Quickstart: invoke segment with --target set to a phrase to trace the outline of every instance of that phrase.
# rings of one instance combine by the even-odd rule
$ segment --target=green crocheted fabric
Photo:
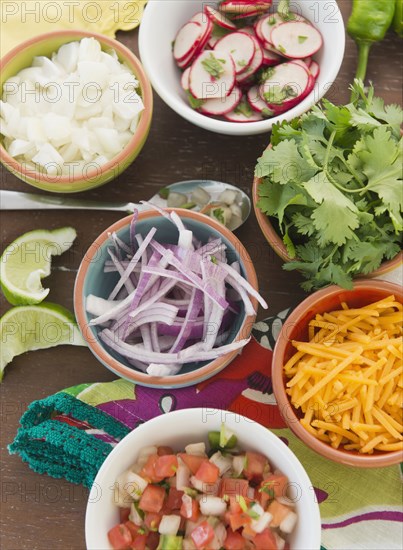
[[[14,441],[8,448],[11,454],[18,453],[29,465],[33,470],[39,473],[46,473],[56,478],[64,478],[71,482],[91,487],[94,479],[101,465],[111,450],[111,445],[123,438],[130,430],[111,416],[98,409],[80,401],[68,393],[61,392],[47,398],[32,403],[21,419],[21,426]],[[94,437],[95,432],[100,438]]]

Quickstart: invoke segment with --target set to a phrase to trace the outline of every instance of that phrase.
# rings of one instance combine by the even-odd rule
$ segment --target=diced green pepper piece
[[[182,536],[168,535],[161,535],[159,543],[157,550],[182,550],[182,544],[183,538]]]

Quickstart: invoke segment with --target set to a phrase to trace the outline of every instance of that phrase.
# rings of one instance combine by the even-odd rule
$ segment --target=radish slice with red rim
[[[315,79],[317,79],[320,73],[320,68],[319,64],[315,61],[312,61],[311,66],[310,64],[309,69],[312,75]]]
[[[313,61],[311,57],[309,56],[303,59],[303,60],[306,64],[308,67],[309,69]]]
[[[255,74],[262,65],[263,59],[263,52],[258,40],[251,36],[254,42],[255,46],[255,53],[253,58],[248,68],[240,74],[236,76],[236,79],[239,84],[243,84],[244,83]]]
[[[257,11],[251,12],[247,12],[241,11],[241,13],[237,13],[237,14],[232,16],[232,19],[235,20],[240,20],[256,16],[261,14],[261,11],[255,10]]]
[[[231,30],[237,30],[236,24],[234,24],[224,15],[207,4],[204,9],[206,14],[211,20],[215,24],[223,28]]]
[[[277,65],[283,61],[284,61],[284,57],[283,59],[279,54],[273,52],[273,51],[263,48],[262,47],[263,55],[263,60],[262,64],[266,66],[273,66]]]
[[[247,69],[253,58],[255,53],[255,45],[253,39],[249,34],[241,32],[235,32],[224,37],[218,41],[214,49],[219,54],[224,53],[231,56],[235,64],[236,74],[239,74],[243,72]]]
[[[271,32],[271,41],[274,47],[286,57],[296,59],[302,59],[306,57],[311,56],[319,50],[323,43],[322,35],[316,28],[309,24],[304,22],[291,21],[276,26]]]
[[[268,107],[265,101],[260,97],[259,90],[258,86],[252,86],[247,93],[247,98],[250,105],[253,110],[261,114],[265,118],[269,118],[275,115]]]
[[[176,36],[173,49],[173,55],[176,61],[183,61],[197,48],[203,35],[203,30],[200,24],[196,22],[188,22],[180,29]]]
[[[242,98],[242,94],[240,90],[236,85],[234,87],[230,94],[224,98],[209,99],[205,100],[199,109],[201,113],[213,116],[225,115],[236,108]]]
[[[212,99],[225,97],[231,93],[235,83],[235,66],[231,56],[222,52],[219,53],[215,50],[205,50],[199,56],[192,65],[189,77],[190,89],[193,96],[198,99]]]
[[[288,62],[290,63],[283,63],[271,69],[271,73],[262,84],[259,89],[259,93],[263,100],[267,103],[268,107],[276,113],[281,113],[293,107],[301,101],[305,96],[310,86],[310,74],[307,69],[296,63]]]
[[[189,90],[189,78],[191,67],[189,67],[185,69],[186,70],[182,73],[181,80],[181,84],[182,88],[186,91]]]
[[[233,111],[231,111],[231,112],[224,115],[224,116],[228,121],[232,122],[243,123],[254,122],[258,122],[263,120],[263,118],[260,114],[256,112],[252,112],[252,113],[249,117],[244,115],[244,114],[239,112]]]
[[[299,65],[308,71],[308,73],[310,72],[309,69],[308,65],[301,59],[294,59],[293,58],[292,63]]]
[[[239,2],[235,0],[225,0],[220,4],[219,8],[221,12],[227,12],[235,14],[244,14],[255,15],[255,12],[260,13],[266,11],[270,7],[271,3],[256,2]]]

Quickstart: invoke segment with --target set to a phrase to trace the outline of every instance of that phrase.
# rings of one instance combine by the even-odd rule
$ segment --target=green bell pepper
[[[395,3],[395,10],[393,22],[393,28],[396,33],[401,37],[403,37],[403,0],[396,0]]]

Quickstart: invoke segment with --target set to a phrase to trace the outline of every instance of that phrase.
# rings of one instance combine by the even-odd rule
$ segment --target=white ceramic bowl
[[[274,434],[259,424],[245,417],[225,411],[207,408],[186,409],[159,416],[135,429],[118,444],[106,459],[98,473],[90,493],[87,506],[85,528],[87,549],[92,550],[110,549],[107,537],[108,530],[119,522],[119,512],[113,501],[113,486],[118,476],[134,463],[138,452],[142,447],[155,444],[172,446],[177,451],[182,449],[189,443],[204,440],[207,444],[207,433],[212,430],[219,430],[222,422],[237,434],[240,446],[247,450],[255,450],[267,456],[273,466],[281,470],[289,479],[295,492],[296,509],[299,520],[290,540],[291,550],[319,550],[320,546],[321,525],[319,510],[309,478],[301,464],[289,448]]]
[[[282,115],[258,122],[244,123],[234,123],[209,117],[197,112],[190,107],[180,83],[180,71],[175,64],[172,54],[172,42],[181,26],[185,23],[207,3],[202,0],[149,0],[141,22],[139,38],[140,56],[145,70],[156,92],[174,111],[193,124],[214,132],[231,135],[253,135],[270,131],[274,122],[289,120],[305,112],[324,96],[336,78],[343,60],[345,45],[345,32],[342,16],[335,0],[320,1],[316,0],[296,0],[291,3],[291,8],[310,20],[322,33],[324,42],[320,51],[312,57],[320,64],[320,74],[313,91],[299,104]],[[274,0],[273,6],[278,5],[278,0]]]

